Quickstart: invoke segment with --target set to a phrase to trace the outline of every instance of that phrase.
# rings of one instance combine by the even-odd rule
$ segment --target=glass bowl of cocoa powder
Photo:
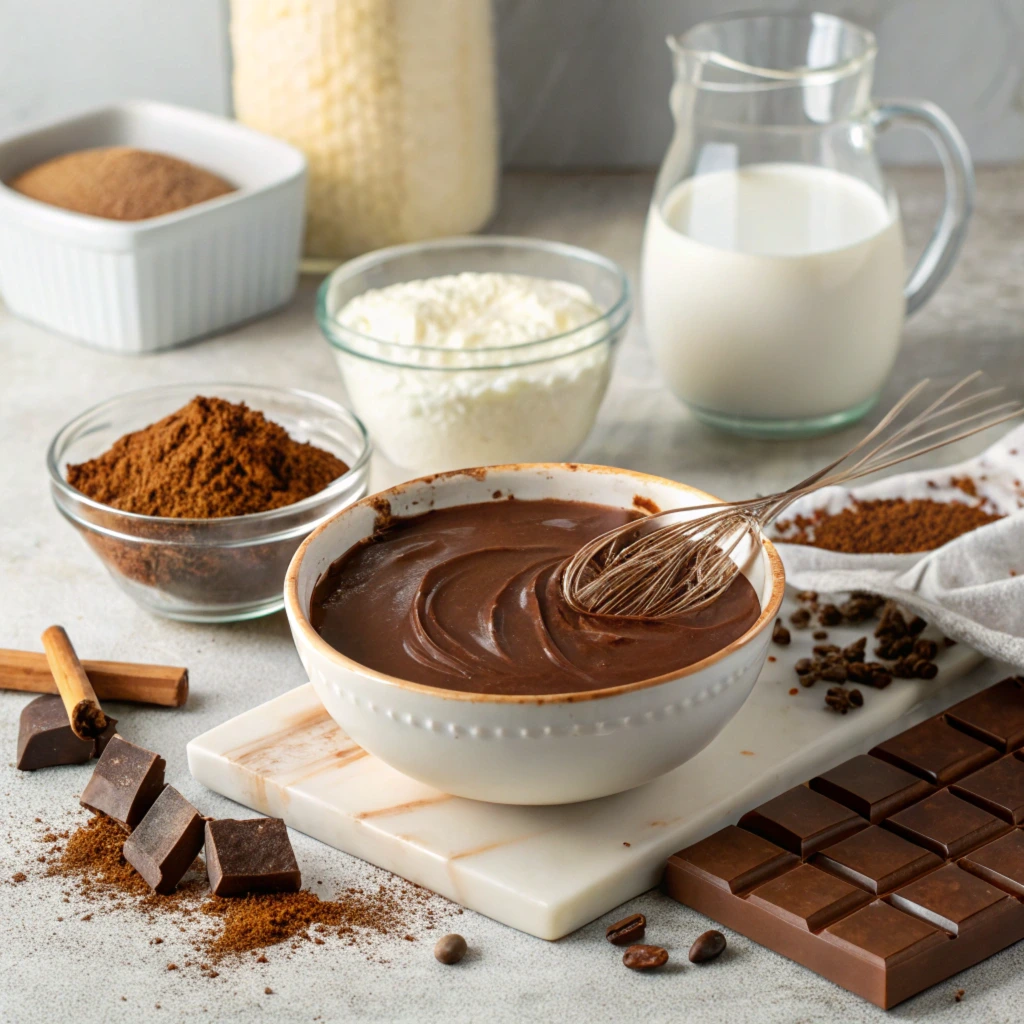
[[[259,617],[282,609],[285,572],[298,545],[320,523],[367,493],[371,443],[362,422],[344,407],[324,397],[297,390],[242,384],[188,384],[157,387],[120,395],[82,413],[59,431],[46,454],[51,490],[58,511],[74,525],[122,589],[148,611],[175,619],[198,622],[227,622]]]

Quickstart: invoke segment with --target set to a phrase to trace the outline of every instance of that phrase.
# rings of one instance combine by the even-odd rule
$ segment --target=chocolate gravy
[[[371,541],[356,546],[331,566],[314,590],[310,614],[313,627],[332,647],[359,663],[386,674],[422,684],[466,692],[529,695],[583,692],[639,681],[679,669],[710,656],[740,637],[760,616],[759,600],[750,583],[739,574],[725,594],[710,606],[663,621],[652,622],[582,616],[568,609],[560,595],[559,572],[563,562],[588,540],[637,517],[633,511],[564,500],[520,501],[516,500],[458,506],[394,521]]]

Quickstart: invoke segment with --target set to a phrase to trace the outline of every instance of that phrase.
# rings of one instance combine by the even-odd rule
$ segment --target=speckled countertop
[[[189,955],[186,936],[131,912],[100,913],[73,894],[65,904],[61,886],[40,863],[42,826],[70,824],[88,767],[19,774],[6,758],[0,768],[0,1022],[16,1024],[149,1020],[274,1021],[647,1021],[756,1022],[917,1020],[1019,1022],[1024,998],[1024,942],[886,1014],[737,935],[720,961],[699,970],[686,963],[686,949],[708,921],[653,892],[622,908],[647,914],[649,939],[668,946],[674,962],[658,975],[638,975],[625,970],[603,938],[604,920],[551,945],[467,912],[450,925],[468,937],[473,953],[457,968],[443,968],[431,956],[432,941],[456,914],[442,903],[434,932],[422,918],[409,921],[415,943],[396,936],[355,948],[338,944],[271,950],[268,964],[225,965],[216,979],[166,966]],[[304,680],[282,614],[240,625],[199,627],[153,619],[120,593],[50,503],[43,464],[45,445],[71,414],[110,395],[155,383],[230,380],[279,383],[342,397],[341,383],[311,315],[315,282],[306,280],[288,311],[202,344],[140,360],[96,353],[0,313],[0,646],[39,649],[39,632],[54,621],[65,624],[83,656],[188,664],[193,680],[192,699],[180,712],[121,707],[132,738],[167,757],[169,779],[207,813],[230,817],[239,808],[195,785],[186,771],[185,744],[190,737]],[[936,297],[909,325],[888,398],[924,374],[951,374],[981,366],[1008,383],[1024,383],[1024,167],[981,170],[976,218],[959,265]],[[726,498],[769,489],[801,476],[849,443],[852,431],[802,443],[741,442],[711,433],[690,420],[658,382],[635,322],[595,430],[579,457],[683,479]],[[518,175],[507,179],[496,231],[566,240],[594,248],[622,262],[635,278],[650,175]],[[347,886],[379,885],[381,872],[296,833],[294,845],[306,879],[326,895]],[[926,237],[942,186],[932,171],[894,172],[912,245]],[[22,695],[0,694],[0,748],[13,756]],[[380,487],[399,477],[394,469],[378,462],[373,481]],[[9,882],[21,870],[27,881]]]

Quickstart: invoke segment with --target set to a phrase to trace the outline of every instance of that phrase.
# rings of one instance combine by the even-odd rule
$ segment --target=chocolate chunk
[[[43,695],[32,700],[23,708],[20,716],[16,765],[19,770],[29,771],[52,766],[85,763],[94,756],[95,741],[79,739],[72,730],[66,709],[60,695]]]
[[[686,849],[676,856],[684,859],[691,870],[710,884],[734,894],[739,894],[765,882],[799,863],[798,858],[764,839],[735,825],[727,827]]]
[[[174,890],[201,850],[204,842],[204,820],[195,807],[172,786],[168,785],[162,791],[141,821],[124,843],[123,852],[125,859],[157,893],[168,894]]]
[[[610,942],[617,945],[632,945],[644,937],[646,925],[645,915],[637,913],[606,927],[606,939]]]
[[[726,940],[724,935],[716,930],[709,930],[700,935],[691,946],[688,956],[690,962],[697,964],[708,962],[718,957],[726,948]]]
[[[226,819],[207,821],[205,828],[206,859],[211,891],[218,896],[242,895],[251,892],[295,892],[301,888],[301,877],[284,822],[276,818]]]
[[[649,945],[633,945],[626,950],[623,956],[623,964],[633,970],[648,970],[663,966],[668,960],[668,951],[661,947]]]
[[[461,935],[453,933],[444,936],[437,941],[434,948],[434,956],[441,964],[452,965],[459,963],[464,957],[468,949],[466,941]]]
[[[80,799],[81,804],[90,809],[107,815],[127,831],[131,831],[142,819],[164,787],[165,760],[158,755],[114,735],[106,746]]]
[[[948,864],[892,894],[890,898],[891,904],[933,924],[954,936],[960,935],[961,929],[977,934],[977,930],[996,931],[1004,917],[1024,923],[1024,908],[1018,900],[953,864]]]

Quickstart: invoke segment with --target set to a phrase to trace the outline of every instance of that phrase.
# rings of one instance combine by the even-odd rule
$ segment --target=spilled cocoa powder
[[[927,499],[896,499],[854,500],[852,505],[834,514],[820,508],[810,515],[797,515],[776,524],[777,539],[792,543],[812,546],[838,552],[864,554],[891,553],[915,553],[933,550],[970,531],[1003,518],[981,507],[957,501],[944,502]]]
[[[267,962],[263,951],[287,943],[293,951],[301,944],[324,945],[332,938],[367,950],[382,937],[407,938],[415,922],[432,931],[443,913],[461,912],[430,892],[399,879],[375,889],[348,888],[335,900],[324,900],[307,888],[295,893],[273,893],[224,898],[210,894],[203,861],[198,858],[175,893],[166,896],[155,894],[122,856],[125,833],[107,817],[96,815],[78,828],[56,835],[49,833],[40,841],[56,840],[51,846],[46,877],[65,879],[74,888],[65,890],[65,900],[74,892],[98,912],[123,911],[135,913],[152,922],[163,919],[183,930],[197,959],[175,962],[175,968],[197,967],[208,977],[218,976],[211,966],[245,954],[260,953],[257,962]],[[163,936],[152,938],[151,944],[163,944]]]

